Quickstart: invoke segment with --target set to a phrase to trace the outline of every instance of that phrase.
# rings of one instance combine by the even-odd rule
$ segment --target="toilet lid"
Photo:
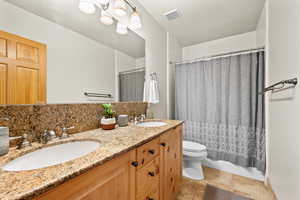
[[[198,152],[205,151],[206,149],[206,147],[205,146],[195,142],[187,141],[183,141],[183,150],[185,151],[194,152]]]

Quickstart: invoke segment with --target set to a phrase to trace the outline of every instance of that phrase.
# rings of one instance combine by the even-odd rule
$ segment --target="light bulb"
[[[142,27],[141,19],[138,13],[137,12],[133,12],[130,19],[130,28],[134,29],[134,30],[138,29]]]
[[[91,14],[95,13],[95,11],[96,9],[94,4],[89,0],[80,0],[79,5],[79,9],[83,12],[87,14]]]
[[[123,35],[128,33],[128,30],[126,25],[119,22],[118,21],[116,31],[118,34],[122,34]]]
[[[112,25],[114,21],[113,20],[112,16],[107,13],[106,11],[102,11],[101,14],[100,20],[103,24],[108,25]]]
[[[126,2],[125,4],[124,0],[115,0],[114,5],[114,12],[116,15],[121,17],[126,15],[127,14],[126,9]]]

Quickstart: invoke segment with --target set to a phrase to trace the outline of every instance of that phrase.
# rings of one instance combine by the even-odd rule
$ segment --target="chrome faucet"
[[[9,121],[9,118],[0,118],[0,121]]]
[[[29,141],[28,140],[28,136],[29,135],[25,134],[22,136],[16,138],[21,139],[21,140],[17,145],[17,149],[21,149],[27,147],[27,146],[31,146],[31,142]]]
[[[69,137],[68,130],[74,129],[76,127],[73,126],[68,128],[64,127],[62,129],[62,133],[60,137],[60,139],[67,138]]]
[[[141,115],[139,115],[135,117],[135,124],[137,124],[143,122],[146,118],[147,117],[143,114]]]
[[[48,130],[44,130],[44,132],[41,136],[40,139],[40,143],[45,144],[46,144],[53,139],[57,137],[55,132],[53,130],[49,131]]]

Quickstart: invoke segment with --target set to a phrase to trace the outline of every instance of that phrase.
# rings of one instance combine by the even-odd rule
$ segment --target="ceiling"
[[[79,33],[89,38],[105,45],[121,51],[130,56],[136,58],[145,57],[145,43],[144,39],[140,37],[131,31],[129,31],[127,35],[120,35],[115,32],[115,26],[106,26],[100,23],[99,19],[100,13],[99,11],[92,15],[88,15],[81,12],[78,8],[78,4],[79,0],[26,0],[22,1],[18,0],[6,0],[6,1],[19,7],[30,12],[47,19]]]
[[[247,32],[256,30],[256,26],[263,8],[265,0],[138,0],[143,6],[162,26],[176,37],[183,46],[188,46],[203,42],[217,39]],[[182,13],[182,17],[169,22],[162,14],[177,8]]]

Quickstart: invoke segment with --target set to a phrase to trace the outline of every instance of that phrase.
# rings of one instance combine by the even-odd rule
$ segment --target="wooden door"
[[[0,104],[6,104],[7,102],[7,70],[8,72],[7,68],[7,65],[5,64],[0,63]]]
[[[135,200],[135,178],[136,168],[131,165],[131,162],[136,160],[136,154],[135,150],[134,150],[112,160],[81,175],[72,179],[37,198],[39,200],[107,200]]]
[[[161,159],[162,167],[161,165],[162,170],[161,177],[161,199],[166,200],[174,200],[178,192],[182,176],[182,167],[181,132],[181,125],[175,129],[169,131],[161,136],[161,153],[162,161]]]
[[[46,103],[46,45],[23,38],[15,35],[0,31],[0,100],[0,104],[27,104]]]

